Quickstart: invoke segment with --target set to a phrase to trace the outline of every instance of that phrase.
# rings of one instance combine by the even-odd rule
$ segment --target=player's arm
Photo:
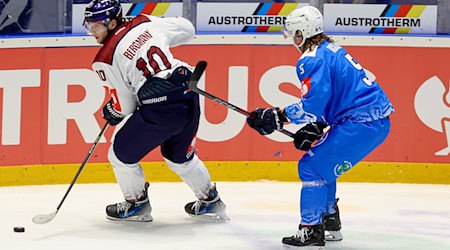
[[[331,85],[330,70],[323,60],[315,57],[307,57],[301,59],[297,65],[297,74],[302,83],[302,97],[299,102],[288,106],[284,110],[285,114],[292,123],[301,124],[307,124],[297,131],[294,136],[294,144],[297,149],[307,151],[311,148],[313,143],[324,135],[324,130],[329,126],[323,121],[322,117],[325,112],[325,109],[331,97]]]
[[[322,60],[314,57],[306,57],[306,59],[301,59],[297,65],[297,73],[302,83],[302,97],[299,102],[288,106],[283,109],[277,108],[257,109],[251,113],[247,121],[248,125],[262,135],[270,134],[276,130],[282,129],[284,123],[289,122],[297,124],[306,124],[320,120],[322,115],[331,95],[331,81],[329,77],[329,70]]]
[[[111,125],[116,125],[122,121],[126,115],[133,113],[136,108],[136,101],[131,88],[122,78],[120,73],[118,69],[116,69],[110,65],[100,62],[95,62],[93,65],[93,69],[98,75],[102,83],[109,94],[110,99],[103,108],[103,115],[104,119],[108,120]]]
[[[322,59],[314,57],[305,57],[300,60],[297,65],[297,74],[302,84],[301,88],[302,90],[302,96],[299,101],[284,108],[284,112],[289,122],[297,124],[305,124],[318,121],[321,121],[327,105],[331,98],[332,92],[331,85],[330,70],[328,66]]]
[[[161,18],[153,16],[149,16],[152,22],[156,23],[159,28],[160,28],[161,32],[165,34],[168,39],[169,47],[174,47],[188,42],[194,38],[195,33],[195,29],[192,23],[188,19],[181,17],[169,17]]]

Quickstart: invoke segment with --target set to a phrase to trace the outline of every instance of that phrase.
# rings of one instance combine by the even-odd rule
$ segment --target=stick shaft
[[[73,179],[68,189],[57,207],[56,212],[58,212],[63,203],[74,185],[79,176],[82,171],[88,160],[92,154],[100,139],[108,126],[108,122],[106,122],[101,131],[97,137],[95,141],[92,145],[76,174]]]
[[[250,116],[249,112],[222,99],[215,96],[202,90],[197,87],[198,82],[206,68],[207,64],[206,61],[199,61],[194,71],[190,81],[189,82],[189,88],[193,91],[226,107],[237,112],[246,116]],[[294,134],[292,132],[282,129],[278,131],[288,136],[293,138]]]

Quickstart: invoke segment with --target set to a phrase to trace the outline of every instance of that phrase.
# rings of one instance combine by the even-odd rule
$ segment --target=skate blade
[[[210,213],[199,215],[195,215],[189,214],[191,217],[196,219],[197,220],[205,222],[221,223],[225,223],[230,221],[230,218],[223,212],[222,212],[214,214]]]
[[[113,221],[123,221],[140,222],[152,222],[153,220],[152,216],[149,214],[145,216],[133,216],[125,218],[118,218],[112,217],[107,215],[106,218]]]
[[[283,244],[283,249],[293,249],[310,250],[323,250],[326,248],[323,246],[296,246]]]
[[[339,241],[343,240],[343,236],[341,232],[339,231],[325,231],[325,240],[328,241]]]

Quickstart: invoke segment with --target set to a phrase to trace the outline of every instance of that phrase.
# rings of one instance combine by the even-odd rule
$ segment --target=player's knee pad
[[[298,170],[299,178],[303,181],[312,181],[322,179],[322,178],[316,170],[309,162],[302,159],[302,160],[299,161],[298,166]]]
[[[302,181],[302,185],[303,187],[312,188],[321,188],[325,186],[326,186],[326,181],[322,179],[317,179],[319,180]]]
[[[192,159],[186,162],[182,163],[175,163],[165,158],[164,158],[170,169],[176,173],[194,192],[198,198],[207,198],[207,193],[212,187],[210,180],[210,176],[208,170],[200,159],[195,155]]]
[[[126,168],[130,169],[131,168],[135,168],[139,166],[139,164],[137,163],[131,163],[131,164],[123,162],[124,161],[120,160],[116,154],[113,146],[110,146],[108,151],[108,155],[107,158],[114,168]]]
[[[194,169],[194,168],[202,165],[201,162],[195,154],[194,156],[191,160],[181,163],[176,163],[164,157],[164,159],[170,169],[179,175],[182,175],[188,173]]]

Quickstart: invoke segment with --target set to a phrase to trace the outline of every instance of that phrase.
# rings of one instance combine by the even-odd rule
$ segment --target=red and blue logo
[[[242,32],[276,32],[281,31],[284,23],[284,18],[286,16],[292,11],[298,7],[298,3],[260,3],[257,8],[253,13],[253,17],[260,25],[253,25],[245,26],[242,30]],[[282,19],[282,22],[278,21]],[[282,16],[283,18],[278,18]]]
[[[425,9],[427,5],[387,5],[380,17],[384,19],[386,24],[385,27],[372,27],[369,33],[380,34],[408,34],[413,26],[420,26],[420,17]]]

